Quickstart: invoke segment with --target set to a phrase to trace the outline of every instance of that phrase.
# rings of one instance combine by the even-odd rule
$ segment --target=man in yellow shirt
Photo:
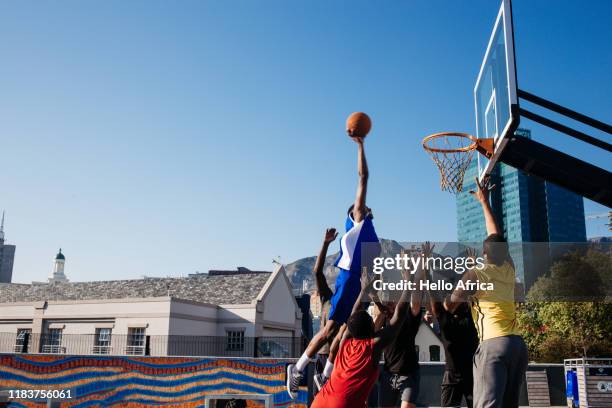
[[[474,268],[465,273],[461,280],[469,287],[468,282],[478,282],[492,285],[492,290],[483,290],[469,291],[457,288],[444,302],[444,307],[450,311],[454,311],[462,301],[471,301],[472,315],[479,337],[480,343],[473,359],[474,391],[473,389],[474,408],[489,408],[496,407],[513,408],[519,406],[520,389],[527,366],[528,359],[526,346],[517,328],[514,292],[516,276],[514,266],[509,254],[508,246],[497,224],[489,203],[489,193],[492,188],[485,182],[481,183],[476,179],[477,191],[470,193],[482,204],[488,237],[483,241],[483,255],[485,259],[485,267],[481,269]]]

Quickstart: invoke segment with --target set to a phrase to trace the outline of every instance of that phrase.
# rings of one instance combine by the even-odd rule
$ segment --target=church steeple
[[[53,271],[51,275],[48,279],[49,283],[55,283],[68,282],[68,278],[66,276],[64,272],[65,261],[65,257],[60,248],[57,254],[54,259],[54,266]]]
[[[62,253],[62,252],[61,248],[60,248],[58,253],[55,258],[57,260],[65,260],[65,256]]]

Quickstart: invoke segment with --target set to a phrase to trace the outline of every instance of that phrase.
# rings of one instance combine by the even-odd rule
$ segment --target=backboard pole
[[[521,98],[538,105],[555,112],[603,131],[612,135],[612,126],[603,122],[590,117],[565,107],[528,92],[517,88],[517,95]]]
[[[544,117],[522,108],[519,109],[521,116],[566,134],[570,136],[605,150],[612,152],[612,145],[606,142],[588,135],[552,120]]]
[[[601,204],[612,207],[612,174],[606,170],[566,154],[535,141],[522,136],[514,135],[510,139],[500,157],[499,161],[533,175],[558,185]]]

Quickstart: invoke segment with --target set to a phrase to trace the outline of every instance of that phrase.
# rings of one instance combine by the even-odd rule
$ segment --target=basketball
[[[372,124],[370,117],[366,113],[360,112],[354,112],[347,118],[346,125],[346,130],[349,136],[354,137],[364,137],[370,132]]]

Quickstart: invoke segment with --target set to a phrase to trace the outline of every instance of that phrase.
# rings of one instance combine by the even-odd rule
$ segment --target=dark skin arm
[[[497,223],[494,215],[490,206],[489,199],[490,192],[495,186],[491,186],[488,177],[481,182],[476,177],[476,191],[470,191],[470,193],[482,206],[486,226],[487,234],[501,234],[502,233]],[[453,313],[462,302],[467,302],[474,293],[474,291],[468,291],[457,287],[453,293],[444,300],[444,308]],[[474,270],[469,270],[461,277],[464,283],[477,280],[477,276]],[[468,256],[475,256],[474,250],[468,250]]]
[[[379,278],[376,276],[368,280],[367,273],[367,269],[363,267],[361,279],[362,287],[359,295],[355,302],[351,312],[351,315],[363,309],[369,305],[371,301],[371,297],[374,297],[373,290],[373,286],[375,282]]]
[[[384,324],[388,318],[389,318],[393,315],[393,311],[386,307],[381,303],[376,303],[377,308],[379,312],[374,321],[374,328],[375,332],[377,332],[383,328]]]
[[[428,290],[428,297],[427,295],[429,301],[428,306],[428,310],[432,313],[435,318],[439,318],[440,314],[444,309],[443,304],[443,300],[440,294],[432,290]],[[432,277],[427,269],[427,279],[432,278],[433,280],[433,275]],[[433,248],[436,246],[434,245],[431,246],[430,254],[433,253]]]
[[[410,300],[411,296],[411,292],[406,285],[406,289],[402,293],[394,312],[386,328],[377,333],[374,339],[374,345],[375,361],[377,361],[385,347],[389,345],[396,337],[400,330],[411,308]],[[410,275],[408,271],[402,271],[403,279],[408,280],[410,279]]]
[[[437,318],[439,318],[440,314],[444,308],[442,300],[437,298],[437,294],[430,291],[429,296],[430,304],[429,304],[432,314]]]
[[[324,275],[323,271],[325,260],[329,246],[336,238],[338,234],[334,228],[328,228],[325,233],[323,243],[318,256],[316,260],[313,272],[318,292],[320,296],[326,299],[330,299],[333,293],[330,288]]]
[[[378,300],[375,292],[373,286],[376,280],[380,279],[377,275],[368,280],[367,272],[367,268],[363,268],[361,278],[362,288],[352,308],[351,315],[367,307],[373,299],[379,310],[385,306]],[[350,336],[349,330],[345,330],[340,333],[341,339],[340,344]],[[342,326],[346,328],[346,325]]]
[[[444,308],[445,309],[450,312],[453,313],[461,303],[468,302],[471,297],[475,291],[471,291],[460,288],[456,288],[451,295],[446,297],[443,304]],[[477,280],[477,276],[474,270],[471,269],[464,273],[461,280],[465,283],[469,281],[473,281]],[[467,251],[466,257],[472,259],[476,257],[476,251],[472,248],[468,248]]]
[[[488,235],[495,234],[502,234],[502,233],[497,223],[489,203],[489,196],[490,192],[496,185],[490,185],[488,178],[480,182],[477,177],[475,180],[477,188],[476,191],[470,191],[470,194],[481,204],[484,214],[487,233]]]
[[[468,302],[471,297],[475,291],[465,290],[461,288],[456,288],[451,295],[447,296],[444,301],[444,308],[448,311],[452,313],[456,310],[461,303]],[[478,279],[474,270],[469,270],[463,275],[462,280],[465,283],[469,281],[475,282]]]
[[[415,274],[416,290],[413,291],[411,297],[411,312],[413,316],[417,316],[420,313],[423,295],[423,292],[420,288],[420,283],[426,281],[427,278],[426,273],[424,268],[420,268]],[[434,245],[427,241],[422,246],[422,251],[425,258],[430,257],[433,252]]]
[[[358,171],[359,177],[356,195],[353,210],[353,219],[355,223],[359,223],[364,219],[367,212],[366,206],[367,184],[369,176],[369,172],[365,155],[364,144],[364,137],[355,137],[351,136],[358,146]]]
[[[476,191],[470,191],[470,193],[481,205],[484,213],[487,235],[496,234],[503,235],[498,225],[489,203],[489,197],[490,191],[496,186],[490,185],[488,177],[481,182],[476,177]],[[474,291],[470,291],[457,288],[452,294],[445,299],[444,304],[444,308],[453,313],[462,302],[467,302],[474,293]],[[462,278],[463,283],[477,280],[476,272],[472,269],[467,271]],[[470,249],[468,255],[474,257],[476,252]]]
[[[411,292],[407,286],[403,292],[387,327],[378,333],[374,340],[374,352],[380,356],[385,347],[395,339],[401,328],[409,312],[416,317],[420,311],[422,298],[422,292],[419,287],[421,281],[426,280],[425,271],[422,264],[415,274],[416,290]],[[426,258],[432,255],[433,247],[428,241],[422,247],[423,254]],[[403,279],[409,281],[411,277],[409,270],[403,270],[402,275]]]

